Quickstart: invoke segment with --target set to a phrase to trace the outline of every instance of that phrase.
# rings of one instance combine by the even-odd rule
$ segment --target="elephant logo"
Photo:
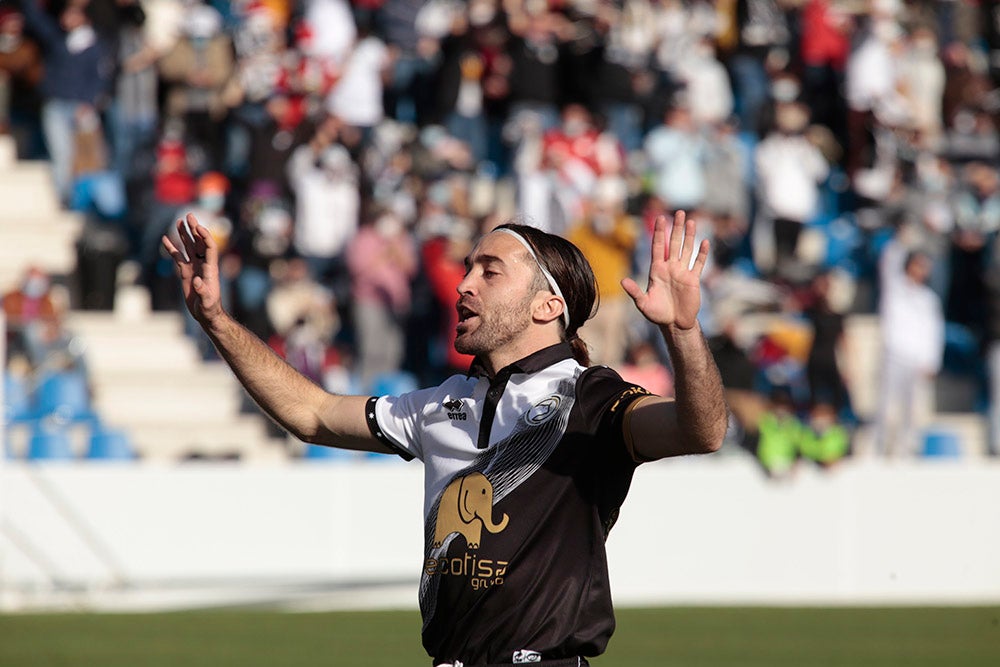
[[[477,472],[461,477],[457,477],[447,486],[442,494],[439,505],[434,540],[432,546],[436,548],[440,547],[449,535],[456,532],[464,536],[469,549],[479,549],[482,527],[494,534],[501,532],[507,527],[509,517],[505,512],[498,523],[493,523],[493,486],[483,474]]]

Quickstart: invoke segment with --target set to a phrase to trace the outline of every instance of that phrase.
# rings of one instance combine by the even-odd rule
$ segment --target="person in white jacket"
[[[888,244],[882,255],[879,266],[881,294],[880,309],[882,347],[881,381],[875,426],[875,446],[877,455],[899,457],[917,455],[918,438],[932,411],[934,378],[941,368],[944,348],[944,318],[940,298],[927,284],[933,267],[931,258],[924,252],[909,250],[897,237]]]
[[[805,134],[809,121],[808,107],[798,102],[779,102],[776,106],[775,128],[758,146],[755,159],[758,193],[762,218],[772,226],[774,247],[775,271],[778,277],[790,277],[797,262],[798,241],[802,227],[812,221],[820,209],[820,185],[829,173],[829,166],[821,151]]]

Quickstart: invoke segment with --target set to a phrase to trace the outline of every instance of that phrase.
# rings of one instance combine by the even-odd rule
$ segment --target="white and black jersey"
[[[368,419],[373,434],[408,460],[416,457],[425,463],[425,554],[419,594],[423,623],[423,644],[436,663],[460,661],[467,665],[514,662],[514,655],[548,659],[600,655],[615,628],[604,543],[628,490],[637,463],[624,442],[622,424],[628,405],[647,392],[605,367],[584,368],[572,358],[570,347],[564,342],[539,351],[501,370],[491,379],[475,372],[453,376],[437,387],[369,400]]]

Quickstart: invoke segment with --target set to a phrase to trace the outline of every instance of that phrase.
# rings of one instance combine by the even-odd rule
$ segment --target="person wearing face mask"
[[[570,222],[579,218],[584,214],[587,198],[593,191],[601,176],[612,176],[621,172],[623,160],[623,152],[619,140],[609,133],[601,131],[596,125],[590,111],[582,104],[568,104],[563,108],[561,125],[545,134],[542,141],[542,168],[548,171],[552,198],[559,209],[563,220]],[[553,224],[548,228],[555,233],[563,233],[564,227]]]
[[[7,337],[8,355],[23,354],[33,366],[37,367],[44,359],[44,332],[52,326],[58,326],[60,319],[60,310],[51,292],[50,276],[39,266],[30,266],[25,272],[19,287],[5,294],[2,300],[3,309],[7,324]]]
[[[82,109],[98,107],[107,100],[113,79],[114,55],[110,47],[94,29],[86,12],[89,0],[68,0],[57,19],[42,9],[39,0],[24,0],[21,4],[27,26],[37,37],[42,47],[45,69],[39,89],[43,97],[42,124],[45,141],[52,163],[53,175],[58,194],[63,205],[68,205],[72,194],[76,125]]]
[[[628,296],[620,288],[620,281],[630,275],[632,259],[639,239],[639,228],[636,220],[625,212],[625,184],[620,178],[604,178],[597,184],[593,198],[588,202],[586,215],[568,233],[567,238],[578,247],[594,268],[601,307],[581,330],[591,344],[591,358],[594,362],[617,368],[624,362],[628,339],[625,335],[629,301]]]

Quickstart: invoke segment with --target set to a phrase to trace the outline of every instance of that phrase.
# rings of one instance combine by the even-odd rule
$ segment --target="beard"
[[[489,312],[480,312],[477,316],[478,321],[474,330],[464,333],[458,333],[453,347],[460,353],[476,356],[486,354],[502,347],[517,338],[531,324],[530,305],[535,294],[530,294],[519,303],[499,305]]]

